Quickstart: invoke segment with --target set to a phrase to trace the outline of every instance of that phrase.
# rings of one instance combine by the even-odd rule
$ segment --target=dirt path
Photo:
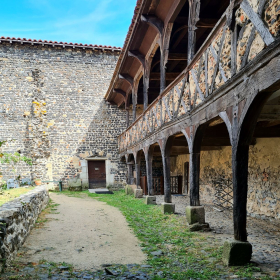
[[[50,196],[54,202],[60,204],[57,208],[57,214],[48,214],[46,217],[52,219],[45,224],[44,228],[36,229],[32,230],[21,250],[24,256],[25,261],[36,262],[43,259],[48,261],[57,262],[64,262],[73,264],[75,268],[82,269],[98,268],[103,264],[117,264],[142,263],[146,258],[139,246],[138,240],[133,234],[124,217],[118,209],[88,197],[80,198],[74,197],[70,197],[60,194],[51,193]]]

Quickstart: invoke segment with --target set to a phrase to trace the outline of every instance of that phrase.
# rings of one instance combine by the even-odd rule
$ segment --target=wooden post
[[[188,32],[188,64],[190,63],[193,57],[195,52],[196,36],[195,30],[198,28],[196,28],[196,24],[199,20],[200,6],[200,0],[194,0],[189,10]]]
[[[190,170],[190,206],[200,206],[199,193],[199,189],[200,161],[200,152],[198,153],[192,153],[194,152],[190,153],[190,160],[189,164]]]
[[[128,164],[127,162],[128,172],[127,184],[133,184],[133,163],[129,162]]]
[[[133,123],[136,119],[136,112],[137,96],[137,92],[138,86],[137,88],[135,84],[134,83],[132,90],[132,95],[133,111],[132,113]]]
[[[126,109],[126,127],[128,128],[130,124],[129,121],[129,109]]]
[[[170,156],[163,153],[162,154],[163,165],[164,183],[164,202],[167,203],[171,203],[172,201],[171,196],[171,192],[170,175]]]
[[[136,172],[136,183],[137,187],[141,185],[140,183],[141,169],[141,155],[138,155],[136,158],[135,168]]]
[[[246,209],[247,205],[248,180],[248,167],[249,149],[249,145],[241,145],[237,146],[232,146],[232,160],[233,182],[233,209],[234,231],[234,239],[241,241],[247,241],[246,222],[247,213]]]

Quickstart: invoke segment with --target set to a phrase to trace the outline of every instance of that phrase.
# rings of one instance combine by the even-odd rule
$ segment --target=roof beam
[[[181,73],[166,73],[166,80],[173,80],[177,78]],[[150,80],[160,80],[160,73],[151,73],[150,76]]]
[[[145,57],[142,53],[137,50],[132,50],[128,51],[128,56],[136,58],[140,63],[140,65],[141,63],[144,68],[145,66]]]
[[[155,16],[142,15],[141,17],[141,21],[144,22],[145,22],[152,27],[161,35],[163,34],[164,25],[162,21],[158,18]]]
[[[119,74],[119,78],[124,80],[128,82],[132,88],[133,84],[133,78],[128,74]]]
[[[119,89],[114,89],[113,91],[116,93],[120,94],[124,97],[126,97],[126,94],[123,90]]]

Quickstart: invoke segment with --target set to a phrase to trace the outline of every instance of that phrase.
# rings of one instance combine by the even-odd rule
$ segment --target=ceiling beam
[[[146,23],[152,27],[161,35],[163,34],[164,25],[162,21],[158,18],[155,16],[141,15],[141,21]]]
[[[177,78],[181,73],[166,73],[166,80],[173,80]],[[160,80],[160,73],[151,73],[150,76],[150,80]]]
[[[133,78],[128,74],[119,74],[119,78],[124,80],[128,82],[132,88],[133,84]]]
[[[142,53],[137,50],[130,50],[132,51],[128,51],[128,56],[136,58],[140,63],[140,65],[141,63],[144,68],[145,66],[145,57]]]

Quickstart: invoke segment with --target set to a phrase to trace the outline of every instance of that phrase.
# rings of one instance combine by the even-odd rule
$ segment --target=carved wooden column
[[[149,81],[150,75],[151,61],[153,60],[149,59],[150,60],[145,59],[144,69],[143,80],[143,102],[144,112],[147,109],[148,105],[148,95]]]

